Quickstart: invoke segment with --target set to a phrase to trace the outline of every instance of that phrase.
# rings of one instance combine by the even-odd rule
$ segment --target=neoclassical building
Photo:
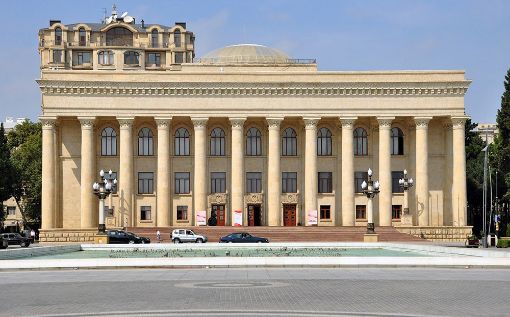
[[[99,24],[82,23],[65,25],[56,20],[40,31],[41,77],[38,81],[42,94],[43,152],[43,185],[42,222],[43,232],[95,230],[98,224],[98,201],[91,190],[100,170],[111,170],[119,182],[115,192],[108,200],[105,214],[107,227],[147,226],[152,227],[203,225],[214,215],[218,225],[267,226],[365,226],[367,221],[366,199],[359,185],[367,178],[366,171],[371,167],[382,188],[374,203],[376,226],[400,226],[404,196],[398,184],[405,168],[416,183],[409,193],[410,228],[466,229],[466,190],[464,133],[465,113],[464,96],[470,83],[462,70],[419,71],[319,71],[315,60],[293,59],[278,50],[259,45],[234,45],[219,49],[194,60],[194,36],[181,22],[173,26],[135,24],[118,18]]]

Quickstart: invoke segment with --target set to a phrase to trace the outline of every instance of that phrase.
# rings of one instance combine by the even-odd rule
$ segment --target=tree
[[[42,131],[40,123],[34,123],[27,121],[16,126],[8,135],[8,143],[11,150],[11,160],[13,168],[16,174],[16,177],[13,182],[13,187],[12,194],[21,212],[24,224],[30,224],[31,228],[40,224],[41,212],[42,169]]]
[[[5,131],[2,123],[0,123],[0,230],[4,229],[3,228],[3,223],[5,219],[6,215],[5,215],[3,202],[8,199],[12,196],[12,190],[13,178],[14,174],[13,169],[10,158],[10,152],[5,135]]]
[[[482,218],[481,214],[482,210],[483,180],[483,166],[484,154],[481,150],[485,147],[485,143],[479,135],[472,130],[478,125],[469,119],[465,122],[465,140],[466,160],[467,200],[469,208],[468,219],[468,223],[474,226],[473,232],[480,232],[482,225]]]
[[[504,87],[505,89],[501,98],[501,107],[498,111],[496,120],[499,131],[499,134],[495,141],[495,145],[494,154],[492,158],[493,163],[497,170],[505,185],[502,192],[502,198],[507,202],[510,198],[510,193],[508,189],[510,189],[510,68],[505,76]]]

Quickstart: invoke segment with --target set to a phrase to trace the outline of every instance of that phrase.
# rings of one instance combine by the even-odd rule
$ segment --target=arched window
[[[175,47],[181,47],[181,34],[180,29],[179,31],[178,29],[174,31],[174,41]]]
[[[211,131],[210,138],[210,155],[213,156],[224,156],[225,154],[225,135],[224,131],[220,128],[215,128]]]
[[[134,51],[128,51],[124,53],[124,64],[127,65],[139,65],[139,53]]]
[[[98,63],[101,65],[113,65],[114,63],[114,55],[113,51],[100,51],[98,54]]]
[[[329,129],[324,127],[320,129],[319,129],[317,137],[317,155],[320,156],[331,156],[332,154],[332,135]]]
[[[260,156],[261,154],[261,133],[258,128],[253,127],[248,130],[246,137],[246,155],[249,156]]]
[[[60,27],[56,27],[58,28],[55,28],[55,45],[61,45],[62,43],[62,29]]]
[[[190,155],[190,135],[187,129],[182,127],[178,129],[177,129],[175,133],[174,143],[175,147],[174,151],[176,156],[186,156]]]
[[[106,45],[109,46],[133,46],[133,36],[132,32],[125,28],[121,27],[114,27],[106,32]]]
[[[150,128],[144,127],[139,131],[138,136],[138,155],[141,156],[149,156],[153,155],[153,134]]]
[[[288,128],[284,130],[282,138],[282,156],[293,156],[297,155],[297,135],[294,129],[290,128]]]
[[[391,129],[391,154],[394,155],[403,155],[404,153],[404,135],[400,128],[395,127]]]
[[[114,129],[110,127],[105,127],[107,128],[104,128],[101,134],[101,155],[104,156],[116,156],[117,154],[117,144],[116,133]]]
[[[157,29],[153,29],[151,33],[151,46],[154,47],[158,47],[158,31]]]
[[[82,46],[86,46],[86,32],[84,28],[83,27],[79,29],[79,45]]]
[[[359,127],[354,130],[353,136],[354,138],[354,155],[362,156],[363,155],[368,155],[368,141],[367,134],[366,130],[360,127]]]

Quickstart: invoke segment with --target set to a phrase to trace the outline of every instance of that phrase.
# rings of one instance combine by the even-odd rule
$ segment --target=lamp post
[[[413,188],[414,183],[412,178],[408,178],[406,169],[405,168],[403,172],[404,174],[403,178],[399,179],[399,186],[403,189],[404,193],[404,198],[403,215],[401,216],[401,220],[403,225],[412,225],[412,218],[409,212],[408,197],[408,191],[412,186]]]
[[[372,171],[369,167],[368,172],[368,180],[363,182],[361,185],[364,194],[368,197],[368,201],[367,205],[368,213],[367,234],[375,234],[373,216],[373,199],[375,195],[379,193],[379,181],[372,181]]]
[[[100,170],[101,183],[93,183],[93,191],[95,195],[99,198],[99,215],[98,234],[105,234],[104,211],[104,200],[113,192],[115,188],[117,183],[117,179],[112,179],[112,173],[111,169],[106,176],[104,170]]]

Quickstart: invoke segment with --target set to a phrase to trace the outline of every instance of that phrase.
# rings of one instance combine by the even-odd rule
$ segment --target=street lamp
[[[110,170],[106,176],[104,170],[100,170],[101,183],[93,183],[93,192],[99,199],[99,215],[98,234],[105,234],[104,211],[104,201],[115,189],[117,183],[117,179],[112,180],[113,172]]]
[[[379,188],[380,186],[378,181],[372,181],[372,171],[369,167],[368,172],[368,180],[362,182],[361,186],[364,194],[368,197],[368,201],[367,205],[368,213],[367,234],[375,234],[373,218],[373,203],[372,199],[379,193]]]
[[[404,199],[403,214],[401,217],[402,224],[408,225],[412,225],[412,217],[410,217],[408,202],[408,191],[412,186],[413,188],[414,183],[412,178],[408,178],[406,169],[405,168],[403,172],[404,174],[403,178],[399,179],[399,186],[403,189],[404,193]]]

